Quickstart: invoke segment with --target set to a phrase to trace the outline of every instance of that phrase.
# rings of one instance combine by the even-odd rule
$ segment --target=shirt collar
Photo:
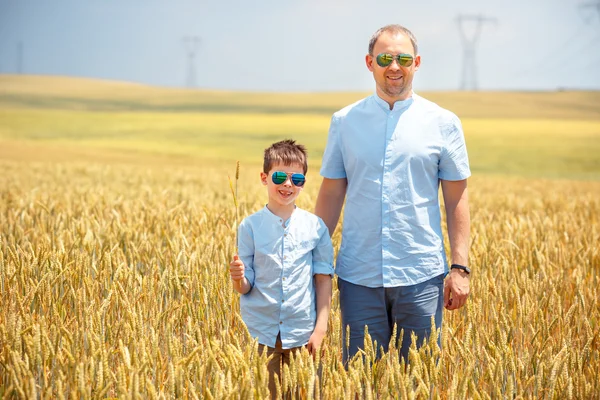
[[[392,112],[406,108],[412,104],[416,95],[413,91],[410,97],[404,100],[400,100],[395,102],[392,110],[389,109],[389,104],[384,100],[379,97],[376,92],[373,96],[377,104],[381,107],[387,112]]]
[[[290,223],[294,218],[297,213],[298,209],[298,208],[295,204],[295,208],[289,219],[285,221],[282,220],[282,218],[276,215],[268,208],[266,204],[265,205],[263,209],[263,213],[265,217],[269,222],[282,226],[282,223],[285,223],[285,227],[288,227]]]

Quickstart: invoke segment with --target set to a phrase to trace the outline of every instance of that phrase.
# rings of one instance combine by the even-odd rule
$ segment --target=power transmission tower
[[[476,51],[476,46],[481,34],[481,31],[484,24],[488,22],[493,23],[498,21],[494,18],[485,17],[482,15],[461,15],[463,14],[457,16],[456,20],[463,45],[463,64],[460,87],[461,90],[477,90],[478,88],[477,78]],[[467,22],[475,22],[475,29],[472,36],[469,36],[466,31],[465,26]]]
[[[196,36],[185,36],[183,40],[187,56],[187,71],[185,84],[188,88],[192,88],[196,87],[196,74],[195,57],[199,46],[201,41],[200,37]]]

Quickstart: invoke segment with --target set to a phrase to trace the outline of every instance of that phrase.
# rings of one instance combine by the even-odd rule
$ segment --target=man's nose
[[[398,62],[397,58],[394,58],[392,62],[389,67],[390,69],[399,70],[401,67]]]

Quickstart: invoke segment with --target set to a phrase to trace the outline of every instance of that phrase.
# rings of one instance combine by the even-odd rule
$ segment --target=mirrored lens
[[[300,187],[304,185],[305,183],[305,176],[302,174],[293,174],[291,177],[292,181],[294,185]]]
[[[392,62],[394,58],[391,54],[384,53],[380,54],[376,57],[376,60],[379,66],[384,67],[385,67],[389,66]]]
[[[279,171],[277,171],[273,173],[272,178],[273,183],[277,184],[281,184],[284,183],[287,178],[287,174],[283,172]]]
[[[413,59],[413,58],[411,55],[407,54],[401,54],[397,57],[399,65],[404,66],[402,67],[407,67],[411,65],[412,65]]]

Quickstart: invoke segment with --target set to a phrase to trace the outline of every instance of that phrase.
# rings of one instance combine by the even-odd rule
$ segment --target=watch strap
[[[462,270],[468,274],[472,273],[471,272],[470,268],[467,267],[459,264],[452,264],[450,268],[451,269],[458,269]]]

